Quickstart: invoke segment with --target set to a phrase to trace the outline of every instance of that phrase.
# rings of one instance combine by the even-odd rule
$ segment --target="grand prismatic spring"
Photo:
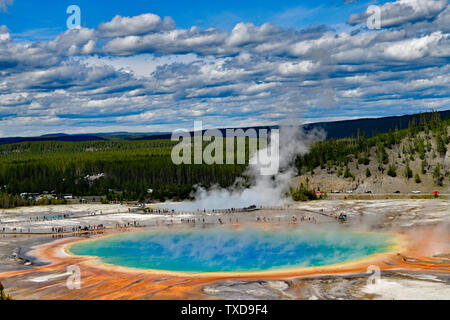
[[[221,228],[204,229],[137,232],[113,236],[77,243],[69,247],[70,252],[77,255],[86,255],[100,257],[102,262],[126,267],[184,272],[252,272],[322,266],[351,261],[365,258],[373,254],[387,252],[393,243],[390,235],[379,233],[354,233],[332,232],[306,231],[302,229],[269,231],[256,228],[245,228],[237,230],[232,230]]]
[[[232,214],[232,219],[221,213],[200,215],[195,224],[191,221],[193,217],[164,214],[115,213],[120,206],[112,207],[110,214],[82,216],[86,223],[92,226],[102,223],[106,228],[99,231],[77,232],[61,236],[54,235],[2,234],[2,241],[11,241],[11,246],[3,248],[5,253],[17,247],[23,248],[16,260],[3,260],[5,264],[0,265],[0,280],[14,299],[157,299],[316,299],[413,299],[423,297],[430,299],[450,297],[447,284],[449,241],[445,218],[448,213],[448,201],[412,200],[360,201],[356,202],[329,200],[318,202],[299,204],[288,210],[262,210]],[[71,290],[65,285],[75,265],[80,269],[80,290]],[[349,214],[349,223],[340,225],[334,217],[323,214],[337,208]],[[368,278],[377,267],[381,273],[380,286],[367,286]],[[23,221],[24,213],[13,213],[16,221]],[[442,226],[434,224],[424,225],[429,221],[441,221]],[[70,226],[72,219],[56,221]],[[38,231],[44,221],[32,226]],[[74,213],[73,218],[79,220],[82,214]],[[409,210],[402,209],[409,204]],[[121,228],[115,228],[121,222]]]

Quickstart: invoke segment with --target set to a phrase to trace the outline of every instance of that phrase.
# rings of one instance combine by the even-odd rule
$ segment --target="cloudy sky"
[[[422,111],[450,109],[450,6],[447,0],[407,0],[385,1],[345,0],[304,1],[278,0],[179,1],[97,0],[54,1],[44,0],[0,0],[0,136],[26,136],[60,132],[83,133],[124,131],[137,132],[170,131],[179,128],[193,128],[193,120],[202,120],[206,127],[233,127],[282,123],[287,121],[299,123],[406,114]],[[77,4],[81,10],[81,28],[67,29],[67,6]],[[367,7],[377,4],[380,14],[381,29],[369,28]]]

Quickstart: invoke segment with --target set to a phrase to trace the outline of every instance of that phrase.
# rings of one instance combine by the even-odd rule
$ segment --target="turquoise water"
[[[259,271],[329,265],[363,258],[378,252],[386,252],[392,243],[391,237],[385,234],[379,234],[339,232],[308,232],[299,230],[289,231],[266,231],[259,229],[232,230],[220,228],[212,229],[178,230],[131,233],[102,238],[92,241],[81,242],[70,247],[72,254],[98,256],[104,262],[116,265],[136,268],[191,272],[238,272]]]

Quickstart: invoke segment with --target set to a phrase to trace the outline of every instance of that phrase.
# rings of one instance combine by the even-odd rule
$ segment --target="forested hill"
[[[350,120],[331,122],[326,122],[309,124],[304,126],[305,129],[310,130],[314,128],[321,128],[327,132],[327,139],[335,139],[355,137],[364,133],[366,138],[372,137],[380,133],[386,133],[390,130],[399,130],[408,128],[412,120],[420,118],[420,114],[415,114],[413,115],[408,115],[388,117],[378,118],[373,118]],[[450,110],[440,111],[440,117],[445,118],[450,117]]]
[[[302,127],[306,130],[323,129],[327,134],[327,139],[334,139],[356,137],[364,134],[367,139],[379,133],[386,133],[390,130],[399,130],[408,128],[410,121],[421,116],[418,114],[408,115],[377,118],[372,118],[349,120],[329,122],[323,122],[307,124]],[[111,133],[104,133],[82,134],[70,135],[61,133],[44,135],[37,137],[20,137],[0,138],[0,145],[17,143],[21,142],[44,141],[57,141],[76,142],[91,141],[114,140],[166,140],[171,138],[171,133],[166,132],[144,133],[115,132]],[[270,130],[274,128],[278,128],[278,126],[258,126],[254,127],[238,128],[243,130],[252,129],[256,129],[257,133],[259,129],[265,129]],[[450,110],[439,112],[442,118],[450,117]],[[219,129],[224,136],[226,129]]]
[[[150,137],[157,137],[154,139],[144,139],[147,140],[161,140],[158,137],[170,138],[170,135],[166,133],[157,133],[147,134],[139,133],[117,132],[114,133],[105,133],[83,134],[76,134],[72,135],[63,133],[49,134],[44,135],[35,137],[14,137],[0,138],[0,145],[11,144],[23,142],[39,142],[50,141],[73,142],[103,141],[108,140],[133,140],[143,136]]]
[[[421,116],[410,121],[407,129],[393,130],[368,138],[363,135],[354,138],[332,139],[315,142],[307,154],[297,157],[296,166],[300,175],[299,180],[305,183],[307,178],[310,187],[319,188],[324,191],[341,191],[350,190],[360,193],[408,193],[418,190],[425,193],[430,193],[436,190],[442,193],[450,193],[450,154],[449,150],[450,138],[449,132],[450,126],[450,117],[441,120],[438,112]]]
[[[105,138],[95,135],[71,135],[57,134],[55,135],[48,135],[37,137],[18,137],[4,138],[0,138],[0,145],[11,144],[23,142],[28,142],[49,141],[59,141],[74,142],[93,141],[97,141],[106,140]]]
[[[390,131],[406,129],[412,120],[420,117],[420,114],[414,114],[412,115],[394,116],[390,117],[376,118],[370,118],[339,121],[314,123],[303,125],[303,128],[307,131],[315,129],[323,129],[327,134],[327,139],[335,139],[356,137],[359,135],[365,135],[366,139],[372,137],[380,133],[386,133]],[[171,135],[169,134],[158,134],[160,135],[141,136],[134,140],[145,140],[170,139]],[[263,129],[270,130],[274,128],[279,128],[279,126],[259,126],[255,127],[239,128],[244,130],[251,129],[256,129],[258,134],[258,129]],[[450,117],[450,110],[439,111],[441,118]],[[225,129],[219,129],[225,137]]]

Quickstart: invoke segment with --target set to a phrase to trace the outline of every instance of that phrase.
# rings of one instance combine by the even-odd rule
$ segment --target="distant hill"
[[[334,139],[351,137],[352,135],[356,137],[358,133],[358,129],[360,129],[360,135],[364,132],[367,138],[374,136],[378,133],[385,133],[396,128],[400,130],[408,128],[409,121],[410,121],[419,114],[415,114],[411,115],[395,116],[390,117],[349,120],[330,122],[326,122],[309,124],[304,126],[305,130],[310,130],[314,128],[321,128],[327,132],[327,138],[336,138]],[[450,110],[440,112],[442,118],[450,117]]]
[[[413,118],[418,116],[418,114],[411,115],[396,116],[377,118],[368,118],[330,122],[322,122],[303,125],[303,128],[307,131],[315,129],[323,129],[327,134],[327,139],[337,139],[355,136],[356,137],[358,133],[362,135],[364,133],[367,138],[374,136],[378,133],[386,133],[390,130],[395,130],[396,128],[399,130],[408,128],[408,124]],[[171,135],[170,132],[165,134],[160,134],[143,136],[131,140],[147,140],[170,139]],[[265,129],[270,130],[275,128],[279,128],[279,126],[259,126],[255,127],[250,127],[238,128],[243,130],[252,129]],[[450,110],[440,112],[442,118],[450,117]],[[224,136],[226,129],[219,129]],[[204,133],[207,130],[203,130]]]
[[[132,139],[133,140],[160,140],[171,139],[172,133],[165,133],[161,134],[151,135],[139,137]],[[245,131],[249,129],[255,129],[257,134],[260,129],[266,129],[269,133],[271,129],[278,128],[278,126],[258,126],[256,127],[250,127],[232,128],[228,128],[234,130],[241,129]],[[222,134],[224,136],[225,136],[227,128],[222,128],[218,129]],[[204,135],[207,130],[202,130],[202,132]],[[191,134],[193,133],[192,131]]]
[[[17,143],[22,142],[48,141],[61,141],[76,142],[91,141],[95,141],[108,140],[102,137],[94,135],[62,135],[58,134],[58,135],[43,136],[37,137],[18,137],[4,138],[0,138],[0,145]]]
[[[391,130],[407,128],[409,123],[413,118],[418,116],[417,113],[412,115],[395,116],[378,118],[368,118],[330,122],[322,122],[303,125],[304,130],[322,129],[327,132],[327,139],[336,139],[355,136],[364,133],[367,138],[374,136],[378,133],[385,133]],[[0,138],[0,145],[23,142],[42,141],[66,141],[75,142],[90,141],[113,140],[165,140],[171,138],[171,133],[167,132],[141,133],[119,132],[105,133],[81,134],[71,135],[62,133],[48,134],[37,137],[22,137]],[[236,129],[243,129],[244,131],[248,129],[266,129],[269,131],[280,126],[257,126],[255,127],[233,128]],[[441,118],[450,117],[450,110],[440,111]],[[226,129],[219,129],[224,136]]]
[[[99,136],[105,138],[109,140],[134,140],[138,139],[142,137],[147,137],[162,136],[171,138],[170,137],[171,133],[167,132],[142,133],[130,132],[114,132],[112,133],[95,133],[96,136]],[[153,139],[145,139],[148,140],[155,140]]]
[[[62,133],[56,133],[54,134],[47,134],[39,136],[41,137],[46,137],[44,138],[51,137],[55,137],[68,136],[68,134]]]

